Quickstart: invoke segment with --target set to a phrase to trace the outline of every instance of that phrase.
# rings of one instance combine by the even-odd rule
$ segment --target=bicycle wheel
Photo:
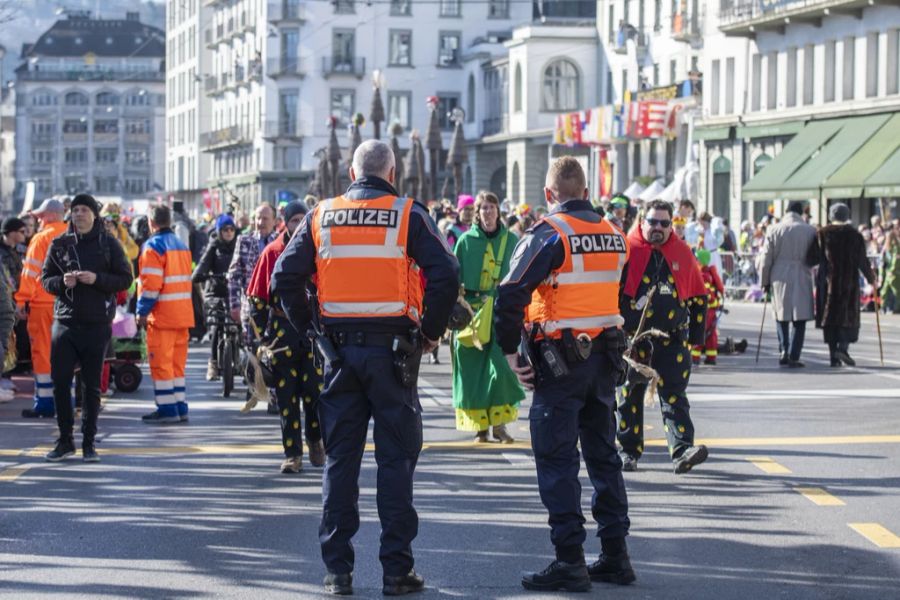
[[[234,370],[233,345],[231,341],[226,339],[223,344],[221,350],[222,353],[221,357],[222,367],[221,374],[223,382],[223,397],[228,398],[234,388]]]

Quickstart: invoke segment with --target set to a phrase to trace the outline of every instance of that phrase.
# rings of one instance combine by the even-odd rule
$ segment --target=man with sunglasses
[[[672,235],[673,210],[671,205],[660,199],[647,204],[641,224],[629,234],[628,240],[631,253],[621,301],[621,309],[625,322],[625,329],[631,337],[653,328],[665,332],[666,338],[645,338],[632,349],[634,359],[650,366],[660,375],[658,390],[667,442],[675,473],[682,474],[706,460],[708,452],[704,445],[694,446],[694,427],[689,414],[690,409],[686,392],[691,370],[691,345],[703,343],[705,336],[706,291],[699,264],[687,244],[676,235]],[[643,416],[644,398],[648,383],[645,377],[631,368],[619,399],[618,410],[619,416],[617,437],[622,448],[623,471],[635,471],[643,450]]]

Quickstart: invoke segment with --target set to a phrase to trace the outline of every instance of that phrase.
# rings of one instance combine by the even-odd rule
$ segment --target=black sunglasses
[[[653,227],[658,226],[665,229],[670,227],[673,222],[669,219],[663,219],[645,218],[646,222]]]

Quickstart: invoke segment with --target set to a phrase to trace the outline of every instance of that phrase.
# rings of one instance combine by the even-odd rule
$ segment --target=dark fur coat
[[[816,326],[825,330],[826,341],[829,341],[829,333],[835,334],[841,330],[841,338],[850,337],[846,341],[853,342],[857,341],[860,324],[860,273],[870,282],[874,282],[875,275],[867,258],[865,244],[862,236],[851,224],[843,225],[831,224],[820,229],[817,235],[817,243],[812,246],[811,251],[810,262],[819,266],[816,278]]]

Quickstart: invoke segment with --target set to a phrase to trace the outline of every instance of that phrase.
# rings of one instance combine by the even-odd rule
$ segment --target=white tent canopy
[[[630,199],[639,197],[640,195],[645,189],[639,182],[633,181],[630,186],[624,190],[623,195],[627,196]]]
[[[639,196],[640,200],[647,202],[657,199],[660,193],[664,192],[665,187],[662,182],[662,180],[655,180],[652,184],[645,189]]]

